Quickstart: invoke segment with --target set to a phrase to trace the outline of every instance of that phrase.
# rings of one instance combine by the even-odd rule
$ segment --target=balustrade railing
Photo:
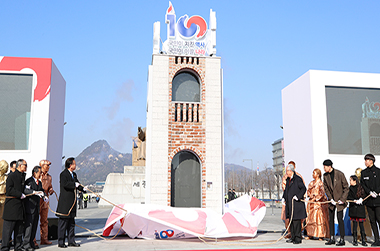
[[[174,121],[177,122],[199,122],[200,106],[201,108],[200,103],[184,102],[175,102],[174,105]]]

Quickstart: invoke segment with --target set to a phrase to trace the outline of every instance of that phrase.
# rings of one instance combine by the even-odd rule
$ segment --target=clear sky
[[[310,69],[380,73],[380,1],[333,1],[329,0],[307,1],[254,0],[244,1],[182,1],[172,0],[177,17],[187,14],[203,16],[208,23],[210,8],[217,12],[217,56],[221,57],[224,74],[225,128],[225,162],[243,165],[250,167],[250,163],[241,160],[252,159],[256,163],[272,165],[272,143],[282,137],[281,90]],[[106,139],[112,147],[123,153],[131,152],[132,144],[131,138],[136,135],[138,126],[145,127],[146,119],[147,69],[151,62],[153,33],[153,22],[161,21],[161,39],[166,40],[165,13],[170,1],[44,1],[30,0],[26,1],[0,1],[0,56],[9,56],[52,58],[67,83],[66,91],[64,156],[77,156],[83,149],[99,139]]]

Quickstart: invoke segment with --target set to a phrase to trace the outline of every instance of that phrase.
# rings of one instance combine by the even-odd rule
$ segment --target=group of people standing
[[[27,162],[23,159],[11,162],[9,175],[7,174],[9,166],[5,160],[0,161],[0,213],[1,217],[0,222],[1,250],[10,250],[11,244],[13,242],[15,250],[20,251],[26,250],[31,251],[39,248],[35,238],[38,225],[38,220],[40,217],[40,245],[50,245],[53,243],[48,240],[48,224],[49,196],[55,193],[52,186],[52,178],[49,172],[51,162],[47,160],[41,160],[38,165],[32,169],[32,176],[26,180]],[[80,245],[76,243],[74,237],[76,209],[76,189],[85,190],[80,184],[74,171],[76,166],[74,158],[68,158],[65,163],[66,169],[60,174],[60,193],[56,215],[59,217],[58,224],[58,247],[67,247],[64,242],[66,231],[68,238],[69,246],[79,247]]]
[[[372,230],[374,237],[374,241],[371,246],[380,246],[378,224],[380,225],[380,169],[375,166],[375,158],[373,154],[368,154],[364,156],[366,169],[351,176],[349,185],[343,172],[333,168],[333,163],[329,158],[323,162],[324,173],[322,182],[321,172],[318,168],[313,170],[313,181],[306,187],[303,179],[301,175],[295,171],[295,164],[292,160],[286,168],[286,173],[283,179],[283,210],[282,219],[285,220],[285,226],[290,229],[287,242],[295,244],[302,243],[302,227],[303,225],[307,233],[307,238],[318,238],[322,240],[326,238],[329,240],[324,244],[329,245],[345,246],[345,230],[343,218],[343,211],[349,203],[349,216],[353,226],[353,245],[358,246],[358,234],[357,229],[359,224],[361,239],[361,245],[367,246],[365,232],[363,223],[366,218],[366,208],[369,217]],[[339,242],[335,240],[335,227],[334,222],[335,210],[337,218],[340,236]],[[305,196],[309,198],[306,208],[305,206]]]

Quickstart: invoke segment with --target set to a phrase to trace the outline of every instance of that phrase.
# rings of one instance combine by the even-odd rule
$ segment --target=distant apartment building
[[[275,172],[283,171],[284,165],[284,146],[283,142],[284,142],[283,138],[277,140],[272,143],[272,151],[273,155],[272,160],[273,158],[273,163],[272,165]]]

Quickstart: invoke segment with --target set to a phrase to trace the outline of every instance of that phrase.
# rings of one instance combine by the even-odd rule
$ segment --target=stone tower
[[[223,173],[224,169],[223,152],[224,148],[223,133],[223,95],[221,59],[215,56],[216,21],[215,12],[210,11],[209,30],[205,20],[199,16],[183,16],[177,20],[173,7],[170,2],[166,14],[166,22],[168,26],[168,37],[160,50],[160,22],[155,22],[154,27],[153,53],[148,75],[147,119],[146,142],[146,203],[165,205],[177,207],[194,207],[211,208],[220,213],[223,209]]]

